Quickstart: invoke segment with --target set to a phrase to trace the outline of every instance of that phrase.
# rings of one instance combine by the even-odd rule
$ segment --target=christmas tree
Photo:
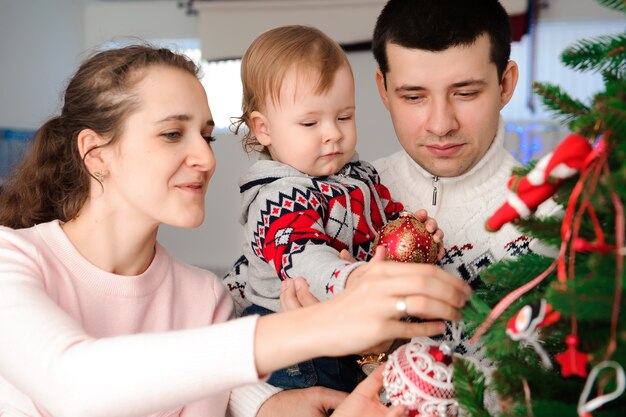
[[[488,221],[486,228],[496,230],[508,221],[543,245],[555,248],[556,257],[538,255],[539,251],[495,264],[480,276],[486,285],[475,293],[464,313],[466,328],[473,341],[484,344],[487,356],[496,364],[494,372],[487,375],[478,367],[462,359],[454,359],[454,384],[458,403],[468,416],[489,416],[484,404],[485,396],[496,392],[502,416],[595,416],[626,416],[626,396],[624,392],[626,360],[625,256],[623,203],[626,198],[626,33],[581,40],[564,51],[560,59],[565,65],[578,71],[596,71],[602,74],[604,86],[587,104],[570,96],[559,86],[536,82],[534,89],[546,106],[573,131],[551,154],[513,173],[509,186],[513,195]],[[551,198],[564,208],[558,217],[540,217],[528,216],[541,203]],[[626,0],[597,0],[601,5],[626,13]]]

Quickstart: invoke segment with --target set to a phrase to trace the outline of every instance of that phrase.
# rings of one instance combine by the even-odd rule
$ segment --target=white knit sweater
[[[492,233],[486,231],[485,226],[486,221],[501,205],[507,197],[507,182],[511,175],[512,168],[520,164],[504,149],[504,128],[501,120],[496,137],[485,156],[468,172],[458,177],[440,178],[435,182],[433,175],[417,164],[404,150],[373,162],[381,178],[381,182],[389,188],[394,199],[403,203],[408,211],[424,209],[438,222],[438,227],[444,231],[445,256],[440,263],[444,269],[474,285],[481,270],[498,260],[508,257],[518,256],[529,251],[529,239],[509,224],[504,225],[498,232]],[[554,203],[541,207],[540,213],[553,210]],[[437,189],[435,202],[433,196],[435,185]]]

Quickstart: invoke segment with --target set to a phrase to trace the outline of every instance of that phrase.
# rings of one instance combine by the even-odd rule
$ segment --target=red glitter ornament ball
[[[374,247],[381,245],[387,249],[387,259],[402,262],[427,263],[435,263],[437,259],[438,246],[433,240],[433,235],[426,230],[425,224],[410,213],[402,211],[397,219],[389,222],[384,226],[380,230],[374,241]]]

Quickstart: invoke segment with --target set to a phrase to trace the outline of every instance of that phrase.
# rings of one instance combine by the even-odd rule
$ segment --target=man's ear
[[[513,95],[518,79],[519,75],[519,71],[516,62],[511,60],[508,63],[503,74],[500,86],[501,92],[500,90],[501,102],[500,107],[501,109],[509,102]]]
[[[378,68],[376,71],[375,75],[376,83],[378,90],[379,95],[384,105],[387,109],[389,109],[388,100],[388,96],[386,88],[385,78],[380,69]]]
[[[106,140],[101,135],[90,129],[83,129],[78,135],[77,140],[78,150],[89,172],[93,173],[97,172],[108,173],[108,168],[107,164],[103,156],[103,150],[100,146],[106,144]]]
[[[253,132],[258,142],[262,145],[266,147],[271,145],[270,128],[268,119],[261,112],[257,111],[253,111],[250,115],[250,128]]]

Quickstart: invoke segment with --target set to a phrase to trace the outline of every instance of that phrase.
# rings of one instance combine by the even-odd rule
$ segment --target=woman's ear
[[[262,145],[267,147],[271,145],[270,129],[269,122],[265,115],[258,111],[253,111],[250,115],[250,120],[251,124],[250,128],[253,132],[258,142]]]
[[[78,150],[89,172],[93,173],[98,172],[106,174],[108,171],[108,167],[104,157],[103,159],[103,148],[100,147],[106,143],[106,142],[102,136],[90,129],[84,129],[78,134],[77,141]]]

